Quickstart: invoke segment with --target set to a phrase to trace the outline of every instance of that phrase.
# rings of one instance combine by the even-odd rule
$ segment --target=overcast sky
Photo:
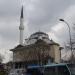
[[[51,38],[57,42],[59,42],[61,44],[66,43],[64,42],[69,41],[66,39],[69,39],[68,30],[68,28],[66,24],[62,22],[59,22],[59,19],[62,18],[66,20],[69,24],[71,28],[74,26],[75,22],[75,0],[0,0],[0,53],[6,56],[7,59],[5,61],[8,59],[9,60],[8,54],[9,55],[12,53],[8,50],[14,48],[19,42],[19,33],[20,17],[21,7],[23,3],[24,9],[24,28],[25,26],[24,35],[25,40],[30,34],[31,34],[35,32],[40,30],[41,31],[48,33],[50,38]]]

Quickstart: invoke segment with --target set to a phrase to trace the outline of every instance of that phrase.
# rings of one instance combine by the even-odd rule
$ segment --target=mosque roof
[[[31,43],[24,46],[20,45],[21,44],[18,45],[13,49],[10,50],[13,51],[19,49],[19,50],[22,49],[27,49],[28,48],[29,50],[30,46],[32,48],[38,46],[43,46],[48,47],[49,46],[50,48],[50,45],[55,45],[60,46],[60,45],[52,40],[50,40],[48,34],[47,34],[43,32],[38,32],[34,33],[31,35],[29,39],[32,39],[27,41],[32,42],[34,43]],[[34,39],[39,37],[40,36],[45,37],[46,38],[45,41],[42,37],[42,39],[39,38],[38,40],[37,38],[35,42],[33,42],[33,38]],[[37,36],[36,37],[36,35],[37,35]],[[44,35],[45,36],[43,36],[43,35]]]
[[[35,44],[34,44],[23,46],[20,45],[13,49],[10,50],[12,51],[24,49],[28,49],[27,50],[34,48],[38,48],[38,46],[45,47],[46,48],[50,48],[50,45],[45,42],[44,41],[39,39],[39,40],[36,41]]]
[[[20,45],[17,45],[14,49],[18,49],[23,47],[25,46],[23,46],[19,44]],[[12,51],[13,49],[9,50]]]
[[[43,32],[39,31],[40,32],[33,33],[32,35],[40,34],[49,35]]]

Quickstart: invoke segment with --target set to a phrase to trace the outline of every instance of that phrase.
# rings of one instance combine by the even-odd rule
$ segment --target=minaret
[[[23,20],[24,22],[23,13],[23,6],[22,6],[20,19],[20,24],[19,28],[20,32],[20,45],[23,45],[23,33],[24,29]]]

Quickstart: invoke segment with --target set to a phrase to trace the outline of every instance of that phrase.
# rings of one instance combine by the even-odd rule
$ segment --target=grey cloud
[[[35,28],[38,28],[39,31],[39,27],[44,30],[45,28],[44,27],[48,28],[47,29],[45,29],[49,31],[51,26],[55,23],[56,23],[57,20],[55,19],[58,19],[60,14],[66,10],[71,4],[70,0],[67,1],[63,0],[39,0],[39,2],[35,5],[34,3],[35,9],[36,10],[28,12],[27,15],[28,13],[28,18],[27,18],[29,21],[29,27],[32,31],[33,28],[35,31]]]
[[[14,40],[18,38],[18,29],[19,31],[18,26],[19,23],[17,21],[7,20],[5,18],[3,22],[0,21],[0,36],[5,39],[8,40]]]
[[[72,0],[64,1],[66,0],[32,0],[32,2],[30,1],[28,1],[30,6],[32,4],[34,8],[33,10],[27,9],[27,10],[25,9],[29,7],[28,6],[27,4],[24,8],[25,21],[27,18],[28,22],[28,26],[29,32],[31,32],[30,34],[36,31],[41,30],[45,32],[49,32],[51,27],[51,26],[55,25],[55,24],[57,20],[61,14],[62,13],[75,2]],[[5,21],[7,22],[4,21],[7,26],[3,26],[7,28],[3,28],[6,30],[0,30],[1,35],[5,38],[12,39],[14,39],[14,41],[17,37],[16,33],[17,34],[18,32],[19,20],[21,5],[20,0],[0,0],[1,3],[0,8],[1,9],[0,12],[0,16],[6,18],[8,21],[9,22]],[[17,26],[15,26],[16,22],[15,24],[16,17],[18,17],[18,22]],[[13,28],[12,26],[13,24]],[[9,26],[9,30],[8,28]],[[13,22],[10,22],[11,21]]]
[[[46,32],[50,32],[51,29],[50,28],[56,24],[59,18],[64,16],[64,13],[70,6],[75,5],[75,0],[23,0],[23,3],[25,4],[24,7],[24,19],[25,23],[27,21],[28,23],[29,24],[24,26],[27,27],[27,32],[25,27],[24,36],[27,37],[26,35],[30,35],[32,33],[36,31],[39,31],[39,29],[42,31]],[[20,13],[22,2],[21,2],[22,0],[0,0],[0,38],[2,38],[2,40],[0,44],[0,48],[6,48],[15,46],[15,43],[19,41],[19,32],[18,27],[20,23]],[[55,32],[55,36],[59,39],[58,40],[64,41],[62,40],[66,39],[68,34],[67,33],[69,32],[64,31],[60,33],[60,31],[56,33]],[[73,21],[74,23],[74,18],[72,19]]]
[[[14,17],[20,14],[19,13],[21,7],[20,0],[0,0],[0,16],[6,16],[4,17],[14,16]]]

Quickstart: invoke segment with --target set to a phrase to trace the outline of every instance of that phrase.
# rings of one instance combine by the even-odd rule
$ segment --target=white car
[[[8,75],[20,75],[21,74],[23,69],[11,69]]]

